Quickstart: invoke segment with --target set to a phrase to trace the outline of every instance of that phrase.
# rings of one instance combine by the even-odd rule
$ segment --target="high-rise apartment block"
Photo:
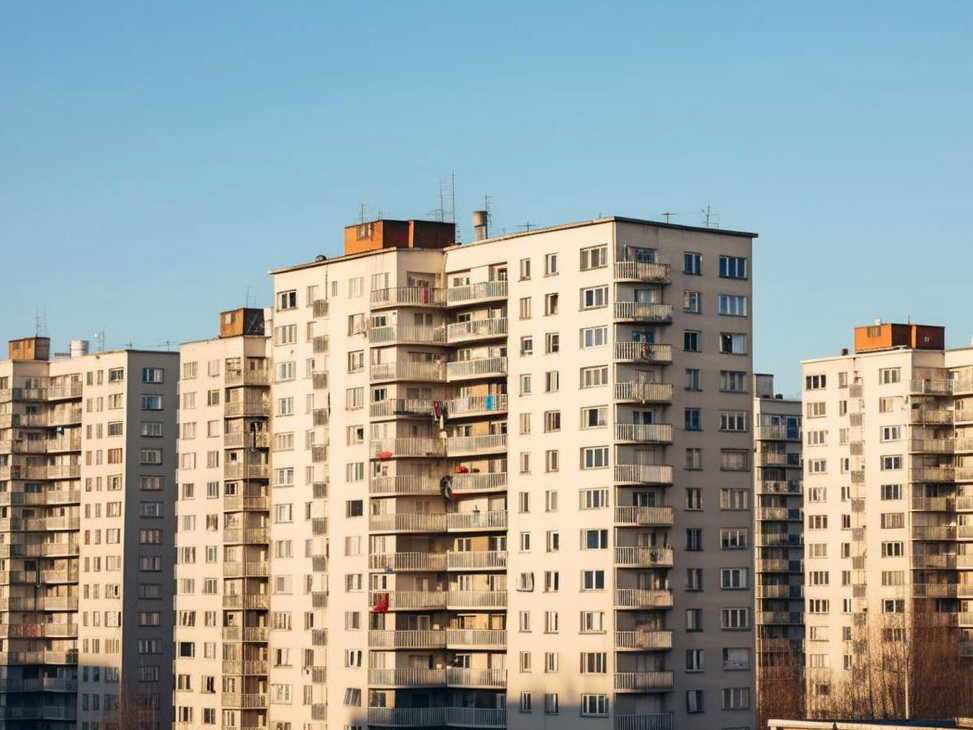
[[[177,562],[175,693],[176,727],[267,728],[270,614],[270,457],[271,369],[263,309],[242,309],[221,313],[219,338],[184,344],[181,348],[178,491],[176,552]]]
[[[755,503],[755,530],[757,690],[761,708],[777,716],[803,716],[803,577],[803,482],[801,415],[801,400],[786,399],[775,392],[773,376],[757,374],[754,379]]]
[[[913,630],[941,625],[957,627],[956,651],[969,655],[973,592],[973,550],[968,547],[973,525],[973,348],[945,350],[943,327],[878,323],[855,329],[855,352],[804,362],[805,522],[806,657],[809,712],[819,714],[829,711],[838,695],[863,684],[873,668],[902,656],[903,675],[915,664],[916,653],[927,648],[911,638]]]
[[[73,341],[70,353],[50,359],[50,340],[42,336],[11,341],[8,360],[0,362],[0,719],[0,726],[14,728],[98,728],[117,723],[121,714],[147,728],[167,727],[172,722],[172,539],[174,526],[171,508],[175,455],[177,353],[128,350],[87,354],[87,343]]]

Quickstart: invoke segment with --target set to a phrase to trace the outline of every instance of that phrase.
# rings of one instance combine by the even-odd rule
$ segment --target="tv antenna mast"
[[[35,337],[47,337],[47,326],[46,307],[41,307],[35,310]]]
[[[249,309],[256,308],[256,295],[252,286],[247,285],[245,292],[245,307]]]
[[[661,216],[665,217],[666,223],[670,223],[670,219],[673,215],[674,216],[678,214],[668,211],[667,211],[660,214]]]
[[[711,207],[708,203],[705,209],[700,209],[703,217],[703,226],[709,228],[719,228],[719,213],[711,208]]]
[[[105,352],[105,341],[106,335],[105,330],[103,327],[101,330],[93,334],[93,339],[95,343],[95,352]]]

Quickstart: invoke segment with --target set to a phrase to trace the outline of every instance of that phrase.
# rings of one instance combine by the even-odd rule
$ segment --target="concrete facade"
[[[49,342],[43,337],[11,342],[12,359],[0,362],[0,647],[0,712],[5,726],[23,728],[86,728],[118,720],[120,712],[150,728],[171,723],[172,549],[175,452],[177,353],[128,350],[86,354],[78,347],[73,356],[48,359]]]

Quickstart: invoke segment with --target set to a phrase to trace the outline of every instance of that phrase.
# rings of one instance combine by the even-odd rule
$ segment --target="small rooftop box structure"
[[[220,337],[225,338],[239,336],[265,336],[264,310],[257,308],[240,308],[238,309],[225,311],[220,314]]]
[[[874,325],[855,328],[855,352],[859,353],[898,348],[905,348],[921,350],[943,350],[945,346],[945,327],[913,324],[897,324],[876,322]]]
[[[36,336],[32,337],[24,338],[8,341],[8,357],[12,360],[34,360],[45,361],[49,360],[50,354],[50,338]]]
[[[456,236],[455,223],[448,222],[413,220],[390,220],[386,219],[362,223],[345,227],[344,236],[344,255],[349,255],[391,248],[420,248],[441,249],[455,244]]]

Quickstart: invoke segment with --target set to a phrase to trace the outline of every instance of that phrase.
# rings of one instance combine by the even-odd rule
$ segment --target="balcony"
[[[914,554],[912,557],[912,565],[913,569],[925,570],[953,570],[957,568],[958,562],[957,555],[953,554],[942,554],[930,555]]]
[[[615,427],[615,439],[620,442],[641,443],[652,443],[667,444],[671,443],[673,430],[671,424],[633,424],[617,423]]]
[[[947,378],[929,378],[921,379],[915,378],[910,380],[910,393],[918,395],[947,395],[953,392],[953,381]]]
[[[430,728],[444,725],[445,709],[441,707],[419,708],[377,707],[368,707],[367,714],[367,721],[370,726]]]
[[[225,708],[248,709],[262,709],[268,707],[267,696],[264,694],[260,694],[229,692],[222,693],[222,704]]]
[[[798,522],[803,521],[803,514],[801,508],[775,507],[761,507],[756,509],[757,515],[757,519],[761,521],[794,521]]]
[[[659,323],[668,323],[672,321],[673,308],[671,304],[636,302],[619,302],[614,303],[614,317],[616,321]]]
[[[447,553],[446,566],[448,570],[494,570],[505,569],[507,565],[507,551],[451,551]]]
[[[227,401],[224,405],[224,417],[270,417],[271,408],[270,401],[254,400],[252,401]]]
[[[673,479],[672,467],[668,465],[628,464],[617,464],[614,469],[614,479],[615,483],[654,484],[671,484]]]
[[[957,481],[973,481],[973,466],[958,466],[954,468],[954,479]]]
[[[370,378],[372,382],[391,381],[440,382],[445,381],[446,372],[443,363],[434,361],[430,362],[397,361],[395,362],[379,363],[371,365],[370,372]]]
[[[329,300],[325,299],[317,299],[312,301],[312,313],[314,318],[324,318],[329,316]]]
[[[241,386],[268,386],[271,382],[271,377],[270,370],[263,368],[256,368],[252,369],[237,369],[227,370],[224,377],[226,386],[230,387]]]
[[[754,430],[756,440],[776,440],[801,441],[801,429],[796,426],[789,426],[785,424],[769,424],[756,426]]]
[[[396,514],[374,514],[369,516],[369,530],[373,532],[446,532],[446,515],[442,513],[398,513]]]
[[[506,669],[479,668],[468,668],[448,667],[446,681],[448,686],[470,688],[495,688],[502,689],[506,687]]]
[[[615,715],[614,720],[613,730],[673,730],[672,714],[665,713],[649,714]]]
[[[634,546],[628,547],[615,547],[615,565],[625,567],[664,568],[673,567],[673,548],[657,546],[653,547],[638,547]]]
[[[943,465],[941,466],[927,466],[913,467],[911,471],[911,481],[916,482],[946,482],[953,481],[954,475],[954,468],[950,465]]]
[[[757,493],[765,495],[799,495],[803,493],[802,483],[799,481],[782,481],[762,480],[757,483]]]
[[[492,377],[499,377],[507,375],[507,357],[488,357],[447,363],[447,380],[459,380]]]
[[[47,390],[47,399],[51,401],[55,400],[74,399],[81,398],[83,385],[80,381],[73,381],[68,383],[57,385],[51,385]]]
[[[446,633],[441,630],[369,630],[368,635],[368,644],[371,649],[419,649],[423,650],[442,649],[446,647]]]
[[[617,608],[626,609],[666,609],[673,607],[673,595],[670,590],[636,589],[614,589],[614,603]]]
[[[914,424],[939,425],[948,425],[954,423],[954,412],[946,409],[920,408],[911,409],[910,421]],[[957,410],[955,413],[957,423],[958,421],[973,420],[973,410],[965,411]]]
[[[913,596],[919,598],[958,598],[961,594],[960,585],[950,582],[944,582],[940,583],[913,583]],[[973,597],[973,590],[968,590],[964,597]]]
[[[504,530],[507,526],[507,510],[493,510],[492,511],[451,513],[447,515],[446,526],[448,531]]]
[[[506,338],[508,331],[508,320],[504,317],[459,322],[448,325],[447,330],[447,339],[450,344],[461,343],[499,338]]]
[[[672,362],[672,345],[640,342],[616,342],[614,346],[614,359],[618,362],[653,363],[667,364]]]
[[[466,417],[506,412],[508,408],[508,396],[504,394],[457,398],[447,401],[445,410],[447,418]]]
[[[369,555],[369,570],[401,572],[415,571],[422,572],[441,572],[446,570],[447,562],[447,554],[424,552],[398,552],[396,553],[373,554]]]
[[[501,728],[507,728],[506,709],[454,707],[444,707],[446,725],[452,727]]]
[[[223,529],[223,539],[225,543],[232,544],[247,544],[266,545],[270,543],[270,533],[269,528],[241,528],[229,527]]]
[[[446,610],[447,596],[445,591],[410,591],[396,590],[394,591],[371,591],[370,596],[370,605],[374,607],[382,605],[386,599],[388,603],[388,610],[392,611],[399,610],[416,610],[420,611],[439,610]]]
[[[269,464],[255,464],[229,463],[224,466],[224,477],[227,479],[258,479],[265,480],[269,478],[270,470]]]
[[[455,436],[447,438],[447,453],[449,457],[454,457],[505,452],[507,447],[507,434],[502,432],[497,434],[487,434],[475,436]]]
[[[788,611],[757,611],[757,624],[786,626],[803,624],[803,613],[799,611],[790,612]]]
[[[270,444],[270,440],[269,433],[265,431],[259,431],[255,433],[247,433],[241,432],[224,434],[224,448],[232,449],[245,448],[269,448]]]
[[[406,474],[393,476],[373,477],[370,483],[370,494],[377,495],[412,494],[437,495],[441,494],[440,480],[431,476]]]
[[[673,691],[674,676],[672,671],[644,671],[640,672],[620,672],[614,674],[614,687],[616,691],[637,692],[669,692]]]
[[[222,603],[224,609],[235,610],[269,610],[270,600],[269,595],[255,594],[224,594]]]
[[[953,452],[955,443],[953,439],[949,438],[927,439],[914,439],[910,440],[910,451],[915,453],[947,454]]]
[[[616,401],[647,403],[651,402],[668,403],[672,401],[673,387],[671,383],[623,382],[617,382],[614,387],[614,397]]]
[[[368,669],[368,684],[373,687],[400,687],[407,688],[442,687],[446,686],[446,669],[439,669],[391,668],[383,669]]]
[[[491,591],[464,591],[450,589],[447,595],[447,607],[451,610],[487,608],[507,608],[507,591],[503,590]]]
[[[456,474],[452,476],[452,489],[454,493],[506,491],[507,485],[507,472],[495,472],[493,473],[468,473]]]
[[[312,389],[317,390],[326,390],[329,386],[329,374],[325,371],[312,371],[311,377],[312,379]]]
[[[380,309],[398,306],[429,307],[441,307],[445,305],[446,299],[446,293],[444,289],[425,286],[401,286],[371,290],[370,301],[372,309]]]
[[[507,632],[503,630],[469,629],[447,629],[445,637],[448,648],[471,649],[505,649],[507,642]]]
[[[329,335],[319,335],[312,338],[312,351],[316,354],[321,354],[329,352]],[[358,335],[358,332],[353,333]]]
[[[672,507],[664,506],[653,507],[647,506],[620,506],[615,508],[615,524],[620,525],[625,525],[643,527],[669,527],[673,525],[674,517],[674,511]]]
[[[446,456],[445,442],[442,438],[424,437],[406,437],[400,438],[374,439],[371,444],[372,458],[381,460],[405,457],[421,457],[442,458]]]
[[[672,649],[672,632],[668,630],[634,630],[630,631],[615,631],[615,645],[617,649],[641,651],[668,650]]]
[[[912,504],[913,511],[936,511],[953,512],[956,508],[956,498],[951,496],[945,497],[935,497],[931,498],[913,497]]]
[[[463,286],[451,287],[447,290],[447,306],[457,306],[507,298],[507,281],[503,280],[480,282]]]
[[[225,578],[252,577],[269,577],[269,563],[266,561],[249,561],[245,562],[237,561],[229,561],[223,563],[223,573]]]
[[[47,417],[47,425],[54,427],[56,426],[80,424],[82,420],[82,408],[71,408],[69,409],[58,409],[50,413]]]
[[[399,344],[425,344],[429,345],[446,344],[446,332],[443,326],[403,324],[373,327],[367,331],[369,342],[373,345],[398,343]]]
[[[630,260],[619,260],[614,263],[614,276],[615,280],[660,283],[670,283],[671,279],[670,272],[670,265],[661,263]]]
[[[243,510],[266,511],[270,509],[270,499],[268,496],[230,495],[224,495],[223,502],[223,507],[224,511],[239,511]]]
[[[222,637],[224,641],[233,642],[241,642],[266,643],[269,639],[269,629],[266,627],[223,627],[222,632]]]
[[[957,535],[957,527],[954,525],[939,525],[931,526],[913,525],[912,530],[912,536],[914,540],[927,541],[952,541],[956,539]]]

